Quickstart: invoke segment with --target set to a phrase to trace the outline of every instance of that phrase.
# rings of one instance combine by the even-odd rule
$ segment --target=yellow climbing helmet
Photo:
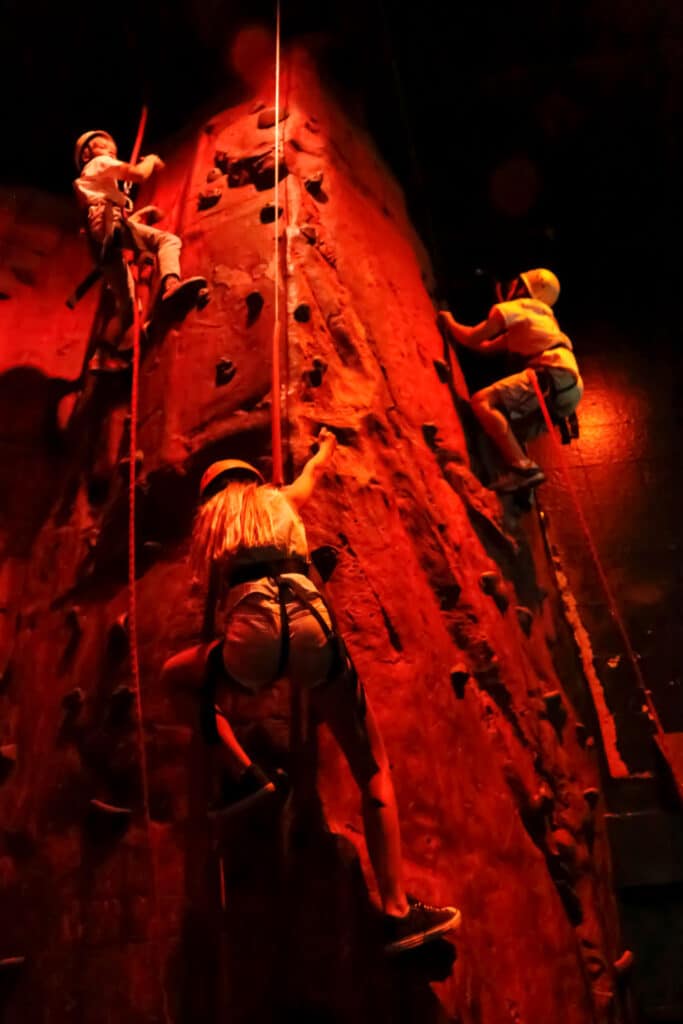
[[[82,160],[83,151],[92,139],[96,137],[103,137],[108,139],[116,145],[115,141],[109,132],[102,130],[96,130],[83,133],[80,135],[75,144],[74,151],[74,159],[77,170],[80,171],[83,165]]]
[[[553,306],[559,297],[560,291],[560,284],[558,278],[552,271],[542,268],[538,268],[521,273],[520,277],[527,289],[531,297],[545,303],[549,306]]]
[[[250,476],[256,479],[261,484],[265,483],[263,476],[255,467],[248,463],[240,460],[229,459],[216,461],[208,467],[201,479],[199,493],[200,502],[205,501],[216,494],[225,487],[230,477],[239,476]]]

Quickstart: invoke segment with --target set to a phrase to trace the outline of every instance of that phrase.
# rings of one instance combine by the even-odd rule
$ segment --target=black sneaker
[[[215,818],[226,818],[243,812],[261,802],[274,797],[279,791],[283,791],[286,787],[286,776],[284,772],[278,771],[276,780],[271,779],[264,771],[255,764],[251,764],[241,775],[237,781],[227,780],[223,783],[220,799],[211,806],[208,811],[209,816]]]
[[[489,487],[499,493],[512,493],[516,491],[530,489],[543,483],[546,478],[539,465],[533,464],[527,468],[513,467],[506,473],[497,478]]]
[[[409,897],[409,911],[404,917],[396,917],[392,915],[384,915],[384,952],[392,954],[416,948],[448,931],[457,929],[461,922],[461,912],[453,906],[435,907],[427,905]]]

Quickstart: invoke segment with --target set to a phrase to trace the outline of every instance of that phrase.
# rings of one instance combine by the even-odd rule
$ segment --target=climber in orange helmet
[[[483,354],[508,353],[522,358],[525,365],[521,371],[505,377],[475,393],[471,400],[472,408],[482,426],[501,454],[508,468],[491,486],[502,494],[534,487],[543,482],[545,477],[540,467],[526,455],[514,433],[512,423],[538,411],[539,405],[532,374],[536,372],[551,414],[558,419],[568,417],[575,411],[583,392],[583,385],[570,339],[561,330],[553,312],[560,290],[559,280],[550,270],[539,268],[522,273],[513,281],[504,300],[492,307],[486,320],[475,326],[467,326],[456,321],[449,311],[441,311],[437,319],[452,340]]]
[[[167,683],[193,665],[201,664],[204,672],[204,718],[208,714],[232,782],[223,798],[226,813],[276,794],[277,784],[252,762],[236,738],[214,695],[219,672],[224,685],[252,694],[262,693],[284,676],[308,692],[312,711],[318,720],[325,721],[344,754],[361,793],[366,843],[382,900],[385,951],[393,953],[417,946],[459,925],[460,912],[452,907],[431,907],[407,897],[403,886],[399,819],[390,768],[380,731],[343,640],[335,627],[329,607],[311,579],[305,527],[299,513],[311,496],[337,445],[336,435],[323,427],[318,437],[319,447],[292,485],[276,488],[265,483],[258,469],[238,460],[227,460],[210,465],[200,484],[200,507],[196,516],[191,560],[197,577],[206,585],[212,618],[215,603],[221,607],[223,639],[212,646],[207,662],[206,647],[182,653],[165,665]]]
[[[208,296],[206,280],[201,275],[181,280],[180,261],[181,240],[175,235],[144,222],[145,216],[156,220],[162,215],[155,207],[147,207],[134,214],[124,183],[140,184],[164,168],[163,161],[155,154],[147,155],[134,165],[118,159],[116,142],[107,131],[84,132],[75,143],[74,158],[79,176],[73,183],[77,199],[85,214],[87,233],[95,261],[102,268],[107,285],[111,288],[117,303],[117,323],[115,339],[117,355],[104,361],[98,354],[92,369],[125,369],[129,364],[120,348],[123,336],[133,320],[134,291],[129,269],[122,255],[122,249],[127,248],[137,252],[147,251],[155,254],[158,262],[161,306],[170,313],[183,311],[188,305],[204,302]]]

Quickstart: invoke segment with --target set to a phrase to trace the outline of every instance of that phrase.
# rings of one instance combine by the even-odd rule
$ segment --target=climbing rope
[[[149,777],[144,729],[139,658],[136,581],[136,508],[137,430],[139,399],[140,337],[141,312],[139,294],[139,268],[133,259],[129,267],[132,281],[133,317],[133,348],[129,427],[128,528],[128,631],[131,672],[135,696],[136,716],[136,735],[139,757],[142,804],[150,860],[152,901],[152,923],[159,921],[159,898],[156,850],[153,837],[149,797]],[[157,939],[152,937],[165,1023],[170,1024],[170,1018],[163,970]],[[143,106],[130,162],[137,163],[147,120],[147,107]]]
[[[611,589],[570,472],[566,457],[557,439],[551,417],[536,374],[532,372],[533,383],[544,420],[550,436],[552,445],[575,510],[577,519],[581,527],[608,605],[608,609],[620,635],[628,659],[631,665],[638,684],[642,690],[648,711],[660,738],[665,735],[650,690],[647,685],[623,619],[620,613]]]
[[[277,487],[284,482],[282,448],[280,350],[281,333],[279,303],[280,276],[279,203],[280,124],[280,53],[281,23],[280,0],[276,0],[276,41],[275,64],[275,86],[274,169],[275,180],[274,203],[274,319],[272,343],[271,433],[272,439],[272,481]]]

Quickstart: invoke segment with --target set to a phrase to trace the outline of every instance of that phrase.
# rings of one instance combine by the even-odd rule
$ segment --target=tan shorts
[[[249,593],[229,610],[226,618],[223,651],[224,666],[230,676],[247,689],[258,692],[271,686],[277,679],[281,653],[281,620],[277,586],[264,580],[258,590]],[[286,609],[289,626],[289,657],[283,674],[292,682],[308,688],[315,687],[326,680],[333,663],[334,654],[332,646],[319,623],[304,604],[286,590]],[[322,598],[314,591],[307,597],[331,629],[331,622]]]
[[[533,379],[535,371],[528,369],[501,379],[486,389],[492,400],[492,404],[502,407],[509,415],[511,420],[523,419],[540,409]],[[551,412],[560,417],[567,416],[576,409],[583,393],[583,384],[580,378],[576,381],[571,373],[561,370],[550,371],[557,392],[551,403]]]

